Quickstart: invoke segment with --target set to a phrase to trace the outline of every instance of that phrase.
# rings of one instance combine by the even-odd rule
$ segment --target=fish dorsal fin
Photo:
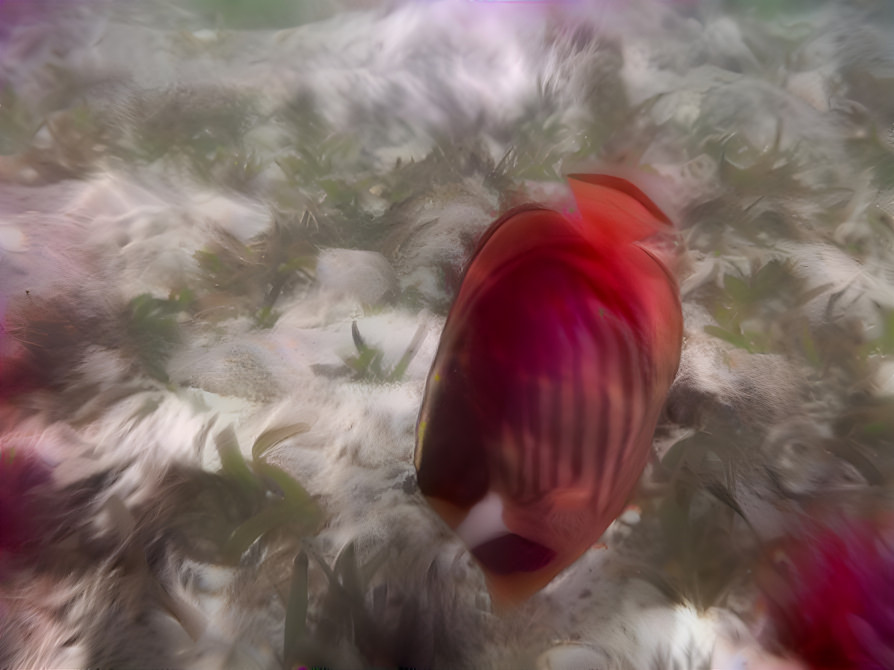
[[[673,233],[673,226],[668,217],[637,187],[625,179],[616,176],[597,174],[570,174],[567,178],[583,222],[582,234],[596,243],[602,242],[620,244],[637,242],[661,233]]]
[[[515,208],[507,212],[491,225],[482,237],[468,265],[460,294],[490,284],[496,273],[515,260],[552,242],[571,236],[579,238],[581,234],[576,228],[570,226],[567,218],[555,211],[533,204]]]

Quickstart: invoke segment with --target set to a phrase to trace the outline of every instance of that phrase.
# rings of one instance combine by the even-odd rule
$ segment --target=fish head
[[[481,567],[494,607],[499,611],[507,611],[520,604],[545,587],[595,545],[604,530],[616,515],[613,510],[607,514],[595,504],[593,491],[585,488],[555,490],[540,500],[524,503],[510,499],[500,500],[501,515],[499,519],[480,519],[479,537],[469,537],[470,520],[478,509],[474,509],[457,529],[457,533],[468,545],[471,553]],[[487,533],[488,520],[491,532]]]

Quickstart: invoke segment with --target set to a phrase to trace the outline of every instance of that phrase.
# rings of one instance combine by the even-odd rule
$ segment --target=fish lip
[[[503,576],[508,576],[521,573],[534,573],[548,566],[556,558],[557,553],[549,547],[514,533],[505,533],[480,544],[471,549],[471,554],[485,569],[494,575]]]

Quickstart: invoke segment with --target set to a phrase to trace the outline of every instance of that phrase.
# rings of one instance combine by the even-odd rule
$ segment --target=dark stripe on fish
[[[594,419],[599,422],[596,443],[590,446],[596,455],[595,464],[593,471],[594,487],[600,487],[604,485],[606,468],[607,449],[611,435],[611,402],[610,395],[604,385],[600,385],[599,394],[599,410]],[[600,364],[600,379],[611,372],[611,366],[607,364],[609,356],[604,353],[596,358]],[[604,352],[604,345],[609,338],[601,338],[603,347]]]
[[[550,409],[551,419],[550,432],[547,441],[541,441],[540,448],[542,453],[541,464],[544,486],[537,489],[539,495],[552,489],[556,483],[557,466],[560,459],[564,458],[563,429],[563,406],[562,389],[564,380],[560,379],[551,380],[550,387],[551,392],[549,396],[551,403]]]

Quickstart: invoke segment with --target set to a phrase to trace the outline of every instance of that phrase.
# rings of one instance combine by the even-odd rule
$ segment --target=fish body
[[[811,506],[810,513],[794,533],[770,544],[763,559],[756,567],[757,582],[762,592],[755,605],[764,621],[762,637],[765,644],[803,662],[802,668],[813,670],[875,670],[894,667],[894,568],[894,519],[890,507],[883,505],[872,513],[858,516],[843,511],[841,507],[823,510],[824,505]],[[833,504],[842,505],[840,497]]]
[[[668,267],[669,257],[645,248],[640,241],[674,236],[670,221],[639,189],[621,178],[598,175],[572,175],[569,180],[579,212],[572,216],[534,205],[512,210],[494,222],[477,245],[447,320],[427,382],[417,427],[415,462],[420,490],[437,513],[459,535],[483,569],[495,605],[507,607],[538,591],[591,547],[625,507],[649,457],[654,429],[679,363],[682,338],[682,317],[677,285]]]

